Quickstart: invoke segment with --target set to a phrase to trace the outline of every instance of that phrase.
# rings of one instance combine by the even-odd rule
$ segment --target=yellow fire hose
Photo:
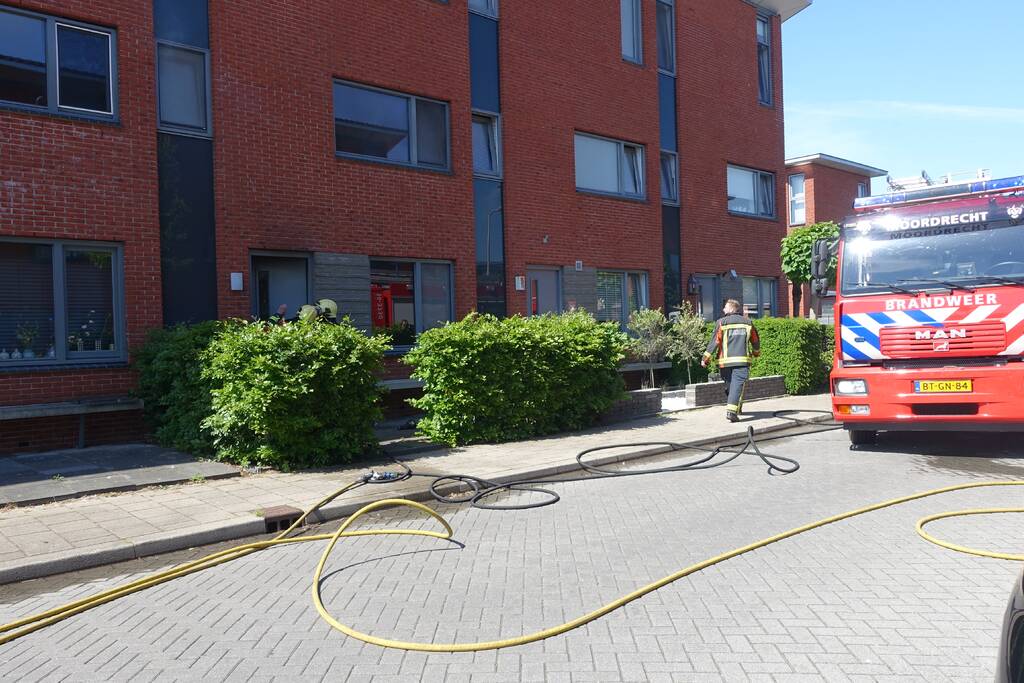
[[[312,599],[320,615],[333,627],[351,637],[382,647],[434,652],[467,652],[511,647],[541,640],[575,629],[672,582],[734,557],[823,526],[870,512],[935,495],[981,487],[1024,486],[1024,481],[994,481],[959,484],[908,495],[818,520],[732,550],[691,565],[634,591],[589,613],[565,623],[533,633],[501,640],[460,643],[423,643],[392,640],[363,633],[343,624],[330,615],[323,603],[320,594],[322,572],[339,539],[345,537],[379,535],[414,535],[450,540],[453,530],[441,515],[422,504],[404,499],[385,499],[366,505],[352,515],[332,534],[319,534],[286,538],[290,533],[319,508],[359,484],[358,480],[337,491],[310,508],[287,529],[272,539],[242,544],[64,605],[0,626],[0,646],[89,609],[159,584],[281,544],[326,540],[328,544],[315,570],[312,588]],[[347,530],[362,515],[382,507],[395,505],[412,508],[438,521],[445,531],[402,529]],[[924,531],[923,527],[931,521],[956,516],[1016,512],[1024,512],[1024,507],[967,510],[930,515],[917,522],[917,532],[928,541],[952,550],[988,557],[1011,560],[1024,560],[1024,555],[1013,555],[967,548],[939,540]]]

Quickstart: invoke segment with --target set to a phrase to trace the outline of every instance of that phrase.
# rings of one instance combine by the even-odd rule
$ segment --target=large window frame
[[[595,318],[602,322],[618,322],[621,328],[625,329],[628,324],[630,315],[634,310],[643,310],[649,308],[649,281],[647,272],[643,271],[607,268],[601,268],[596,271],[598,279],[604,274],[622,275],[620,296],[622,304],[618,321],[602,316],[600,308],[595,313]],[[631,309],[629,305],[629,278],[635,275],[639,278],[638,309]]]
[[[166,132],[204,138],[212,138],[213,130],[213,122],[211,72],[211,61],[209,49],[184,44],[168,40],[158,39],[155,46],[156,54],[155,60],[156,76],[157,108],[158,130]],[[160,51],[161,47],[182,52],[187,52],[202,55],[204,63],[205,97],[205,127],[199,127],[164,121],[161,107],[160,74]]]
[[[674,0],[657,0],[655,7],[657,18],[657,37],[656,46],[659,72],[668,75],[676,76],[676,40],[675,15]],[[667,54],[669,65],[662,64],[662,50],[663,46]],[[663,23],[662,17],[667,15],[668,19],[667,27]],[[667,28],[667,34],[662,33]]]
[[[476,109],[472,113],[472,122],[474,126],[481,120],[487,120],[489,127],[488,132],[491,157],[494,162],[494,167],[491,171],[477,169],[475,148],[473,158],[473,176],[495,179],[499,179],[503,176],[502,165],[501,134],[501,127],[500,114]],[[476,141],[474,135],[474,146]]]
[[[620,0],[620,42],[622,59],[630,64],[643,65],[643,32],[641,0]],[[630,29],[630,36],[635,47],[635,53],[627,53],[626,38]],[[628,12],[631,18],[632,26],[627,27],[622,19]]]
[[[806,224],[806,177],[804,173],[796,173],[789,176],[787,182],[789,198],[789,225],[794,226],[802,225]],[[795,186],[798,178],[799,179],[800,191],[796,193]]]
[[[744,290],[743,303],[743,309],[746,316],[752,319],[768,317],[776,317],[778,312],[777,302],[778,296],[778,278],[744,276],[743,281]],[[748,283],[753,285],[756,293],[755,301],[751,302],[747,300],[747,287]],[[767,315],[764,314],[767,309]]]
[[[577,191],[591,194],[636,200],[642,200],[646,198],[646,189],[645,146],[602,136],[576,131],[574,135],[574,170]],[[577,153],[577,142],[580,138],[585,138],[617,145],[616,165],[617,181],[617,191],[613,192],[608,190],[591,188],[580,185],[578,166],[576,162]],[[625,174],[628,163],[626,152],[627,147],[632,150],[638,155],[638,192],[634,193],[626,191]]]
[[[440,259],[422,259],[398,258],[383,256],[371,256],[369,260],[370,264],[370,283],[373,284],[373,264],[381,262],[396,263],[409,263],[413,265],[413,309],[414,319],[412,327],[417,336],[428,329],[423,319],[422,268],[424,264],[444,265],[448,267],[448,279],[449,299],[448,304],[451,320],[455,321],[455,265],[452,261]],[[410,348],[415,344],[394,344],[393,349],[406,350]],[[374,331],[371,312],[371,333]]]
[[[756,20],[757,57],[758,93],[759,104],[772,107],[774,99],[774,82],[772,64],[772,16],[758,13]]]
[[[119,116],[118,95],[117,33],[116,29],[2,5],[0,9],[0,14],[8,14],[19,15],[44,22],[46,83],[46,96],[47,102],[46,106],[0,99],[0,107],[30,112],[54,114],[104,121],[117,121]],[[108,41],[108,94],[110,105],[110,111],[96,110],[60,104],[60,96],[58,32],[62,27],[106,36]]]
[[[679,194],[679,174],[678,155],[670,150],[661,149],[659,163],[659,171],[661,186],[661,198],[663,204],[674,205],[679,205],[680,201]]]
[[[407,131],[410,161],[398,161],[371,155],[337,150],[337,137],[335,132],[335,157],[343,158],[443,173],[450,173],[452,168],[451,131],[451,110],[449,102],[373,86],[337,78],[332,80],[332,108],[335,87],[340,85],[408,100],[407,115]],[[445,124],[445,163],[443,167],[420,162],[417,119],[419,101],[442,106],[444,110]],[[336,110],[333,119],[335,128],[338,120]]]
[[[0,372],[5,368],[28,369],[58,365],[105,365],[128,362],[125,305],[124,299],[125,283],[123,246],[119,244],[90,241],[33,239],[0,237],[0,243],[40,245],[51,248],[51,275],[53,279],[53,315],[54,357],[0,361]],[[111,255],[112,331],[114,350],[68,352],[67,343],[69,337],[68,322],[66,259],[65,250],[106,252]]]
[[[482,6],[477,6],[471,1],[468,3],[470,12],[492,18],[498,18],[498,0],[482,0]]]
[[[753,200],[755,208],[752,212],[730,206],[727,208],[730,214],[746,217],[773,220],[777,218],[775,195],[775,173],[754,169],[733,164],[727,164],[727,203],[739,198],[729,193],[729,184],[728,179],[729,171],[740,171],[752,174],[754,194]],[[765,180],[769,180],[770,192],[764,190]],[[770,210],[769,212],[759,210],[766,202]]]

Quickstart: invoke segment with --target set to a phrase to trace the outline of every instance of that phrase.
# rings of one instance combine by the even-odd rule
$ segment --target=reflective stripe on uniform
[[[736,405],[732,404],[729,404],[725,407],[727,407],[727,411],[736,413],[739,409],[740,408]]]

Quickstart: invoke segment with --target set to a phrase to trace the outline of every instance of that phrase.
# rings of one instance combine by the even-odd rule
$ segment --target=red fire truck
[[[871,444],[881,430],[971,430],[1024,431],[1024,176],[867,197],[856,200],[853,216],[842,223],[838,245],[818,242],[812,260],[816,291],[824,291],[831,256],[838,255],[835,308],[836,348],[831,383],[833,414],[848,431],[852,444]]]

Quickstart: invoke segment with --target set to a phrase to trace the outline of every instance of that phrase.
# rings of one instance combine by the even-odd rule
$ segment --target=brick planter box
[[[686,398],[689,407],[699,407],[726,404],[725,383],[721,381],[696,384],[690,384],[686,386]],[[744,401],[787,395],[784,378],[780,375],[773,376],[754,378],[748,381],[744,395]]]
[[[606,424],[626,421],[643,417],[655,416],[661,412],[662,389],[643,389],[635,391],[627,392],[627,396],[616,403],[600,417],[599,424]]]

